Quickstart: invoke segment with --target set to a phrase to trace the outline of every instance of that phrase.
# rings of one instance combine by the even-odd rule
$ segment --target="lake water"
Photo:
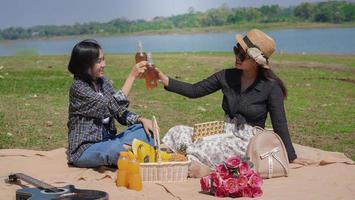
[[[181,34],[156,35],[134,36],[123,36],[101,37],[96,37],[106,53],[132,53],[136,51],[138,41],[142,41],[146,51],[157,52],[184,52],[207,51],[232,51],[232,47],[235,43],[234,36],[237,32],[224,32],[222,33]],[[305,53],[328,54],[355,54],[355,27],[353,28],[338,28],[316,29],[288,29],[267,31],[268,34],[274,38],[277,44],[277,51],[282,51],[288,53]],[[62,39],[48,39],[26,40],[4,41],[0,41],[0,56],[4,56],[29,53],[37,53],[43,55],[53,55],[70,54],[72,47],[83,38],[66,38]]]

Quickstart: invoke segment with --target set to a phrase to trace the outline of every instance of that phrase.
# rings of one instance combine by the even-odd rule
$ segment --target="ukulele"
[[[22,173],[16,173],[14,174],[10,174],[8,178],[4,181],[10,183],[15,183],[20,184],[19,178],[20,179],[37,187],[35,188],[23,188],[16,191],[16,200],[75,200],[109,200],[108,195],[105,191],[76,189],[73,185],[69,185],[62,187],[56,187],[43,182],[39,180],[33,178]]]

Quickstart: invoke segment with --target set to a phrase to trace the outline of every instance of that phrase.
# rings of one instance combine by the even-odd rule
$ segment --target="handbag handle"
[[[281,150],[277,147],[276,147],[270,151],[267,152],[260,155],[260,157],[262,160],[266,158],[268,158],[268,178],[272,178],[273,176],[273,158],[278,161],[286,173],[286,177],[287,175],[287,170],[286,166],[276,154]]]
[[[154,140],[156,148],[156,160],[159,164],[161,163],[161,159],[160,154],[161,156],[160,150],[161,152],[160,147],[160,142],[159,129],[156,118],[155,117],[154,115],[153,117],[152,124],[153,130]]]

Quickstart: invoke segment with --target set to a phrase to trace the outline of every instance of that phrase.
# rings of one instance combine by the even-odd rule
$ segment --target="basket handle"
[[[161,152],[160,147],[160,142],[159,129],[155,116],[153,116],[152,124],[153,130],[154,140],[156,148],[156,159],[158,163],[161,163],[160,150]]]

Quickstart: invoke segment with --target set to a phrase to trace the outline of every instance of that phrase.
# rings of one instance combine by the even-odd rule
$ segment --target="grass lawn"
[[[285,103],[288,117],[290,131],[293,142],[333,151],[340,151],[355,160],[355,56],[349,56],[277,54],[272,60],[275,72],[284,80],[289,90],[289,96]],[[0,57],[0,148],[25,148],[46,150],[66,146],[67,142],[67,128],[68,90],[73,80],[66,68],[69,56],[15,56],[13,57]],[[195,123],[223,119],[223,113],[221,108],[222,94],[218,92],[203,98],[192,100],[166,91],[161,87],[150,92],[146,91],[143,80],[137,80],[130,94],[131,104],[130,109],[146,117],[157,116],[162,135],[171,127],[178,124],[192,125]],[[199,53],[159,53],[153,55],[156,65],[166,74],[178,79],[193,83],[221,69],[231,67],[234,59],[232,53],[216,53],[203,52]],[[124,54],[106,55],[107,60],[106,75],[111,79],[116,89],[120,88],[134,61],[134,55]],[[270,127],[270,120],[266,123]]]

